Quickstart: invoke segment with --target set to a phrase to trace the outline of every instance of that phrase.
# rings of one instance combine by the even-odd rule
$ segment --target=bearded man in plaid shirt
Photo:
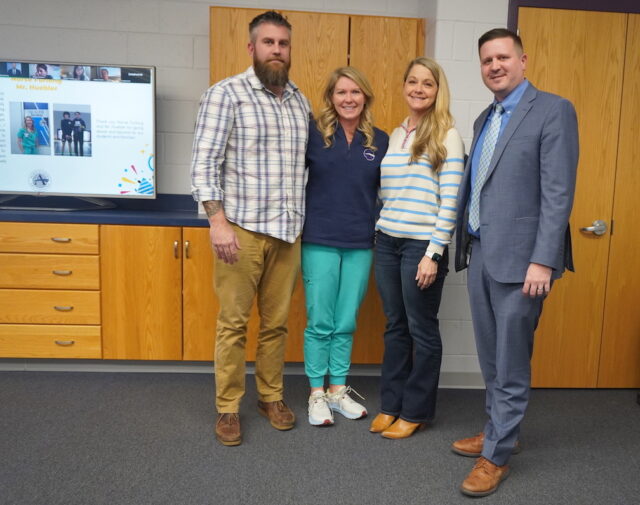
[[[239,409],[245,390],[245,349],[247,325],[253,300],[257,298],[260,320],[255,376],[259,399],[257,408],[277,430],[288,430],[294,427],[295,416],[283,401],[283,365],[289,307],[300,263],[300,237],[304,216],[305,155],[310,107],[307,99],[288,77],[291,45],[291,26],[281,14],[269,10],[250,22],[248,49],[254,64],[244,72],[216,83],[203,95],[196,125],[192,162],[192,192],[195,199],[202,202],[209,218],[211,243],[215,254],[215,289],[220,301],[216,332],[215,367],[217,420],[216,437],[225,446],[241,444]]]

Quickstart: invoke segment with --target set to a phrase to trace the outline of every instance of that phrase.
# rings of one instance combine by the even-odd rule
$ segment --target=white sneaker
[[[319,426],[329,426],[334,424],[333,414],[328,404],[326,395],[321,391],[316,391],[311,394],[308,401],[308,417],[310,425]]]
[[[365,399],[349,386],[343,386],[340,390],[335,393],[327,392],[326,396],[331,409],[338,412],[348,419],[359,419],[367,416],[368,412],[364,406],[354,401],[349,395],[351,391],[364,400]]]

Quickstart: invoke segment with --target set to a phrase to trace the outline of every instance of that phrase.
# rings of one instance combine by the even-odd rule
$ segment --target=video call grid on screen
[[[0,193],[68,195],[155,198],[155,67],[100,65],[14,61],[0,61]]]

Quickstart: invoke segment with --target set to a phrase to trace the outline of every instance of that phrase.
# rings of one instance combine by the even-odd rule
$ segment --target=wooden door
[[[627,14],[530,8],[520,8],[519,13],[519,30],[528,56],[527,76],[538,88],[565,96],[573,102],[577,110],[580,134],[580,158],[575,202],[571,222],[576,273],[568,273],[556,283],[547,301],[536,337],[533,361],[533,385],[539,387],[597,387],[608,271],[611,261],[610,252],[611,238],[610,231],[601,236],[579,231],[599,218],[611,226],[616,176],[619,126],[622,98],[627,22]]]
[[[424,19],[363,16],[351,16],[350,64],[365,73],[371,82],[376,97],[373,109],[375,125],[390,134],[407,115],[407,106],[402,94],[403,77],[407,64],[413,59],[424,54]]]
[[[629,15],[628,23],[624,80],[614,197],[613,216],[614,229],[611,238],[601,351],[598,379],[598,387],[631,387],[640,388],[640,311],[637,306],[640,299],[640,231],[638,225],[637,201],[640,194],[640,97],[640,14]]]
[[[173,227],[104,225],[100,227],[102,300],[103,359],[182,360],[182,307],[181,228]]]

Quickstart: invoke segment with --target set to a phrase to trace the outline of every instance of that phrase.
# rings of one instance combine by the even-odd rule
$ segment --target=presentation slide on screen
[[[155,197],[155,162],[154,73],[151,67],[122,67],[0,61],[0,193],[71,195],[114,197],[124,196]]]

